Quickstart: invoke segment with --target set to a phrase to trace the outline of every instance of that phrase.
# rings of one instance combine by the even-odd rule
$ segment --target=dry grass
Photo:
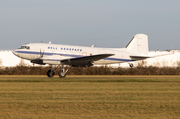
[[[65,77],[70,78],[75,78],[73,77],[78,78],[83,78],[81,77],[85,78],[89,77],[90,78],[99,78],[97,77],[104,78],[119,78],[117,77],[122,78],[126,77],[131,78],[165,78],[163,77],[168,78],[180,78],[180,75],[68,75]],[[47,78],[47,75],[0,75],[0,78],[24,78],[22,77],[27,78],[35,78],[33,77],[38,78]],[[56,75],[53,76],[56,78],[60,77],[56,74]]]
[[[80,76],[74,77],[70,76],[65,79],[60,79],[56,77],[52,79],[47,78],[44,76],[25,76],[21,77],[15,76],[0,76],[0,118],[32,119],[30,118],[37,119],[41,118],[44,119],[56,119],[63,118],[68,119],[101,118],[113,118],[117,119],[122,118],[126,119],[131,118],[135,119],[144,118],[150,119],[148,118],[156,119],[163,118],[167,119],[172,118],[180,118],[180,76],[168,77],[161,77],[155,76],[151,77],[143,76],[130,77],[116,76],[101,77],[97,76],[86,77]]]

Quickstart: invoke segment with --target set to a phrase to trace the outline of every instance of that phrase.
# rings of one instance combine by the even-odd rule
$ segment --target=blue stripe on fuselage
[[[79,55],[67,54],[53,53],[43,53],[43,55],[58,55],[65,56],[79,58],[77,57],[82,57],[82,55]],[[104,58],[104,60],[108,60],[121,61],[127,62],[131,61],[135,61],[130,59],[126,59],[112,58]],[[35,54],[40,55],[40,52],[24,51],[15,51],[18,53],[31,54]],[[52,60],[53,60],[53,59],[52,58]],[[59,60],[58,59],[58,61],[59,61]]]

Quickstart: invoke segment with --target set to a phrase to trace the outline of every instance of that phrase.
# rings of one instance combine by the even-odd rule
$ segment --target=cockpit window
[[[30,47],[28,46],[21,46],[20,50],[21,49],[30,49]]]

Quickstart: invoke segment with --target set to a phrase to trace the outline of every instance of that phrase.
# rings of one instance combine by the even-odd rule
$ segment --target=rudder
[[[128,52],[131,52],[137,54],[144,55],[148,55],[149,50],[148,45],[148,36],[144,34],[139,34],[135,35],[126,47]]]

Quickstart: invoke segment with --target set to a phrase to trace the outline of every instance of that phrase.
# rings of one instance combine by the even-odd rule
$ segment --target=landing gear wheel
[[[58,74],[60,78],[65,78],[66,76],[66,74],[62,69]]]
[[[131,63],[128,65],[132,68],[133,68],[133,64]]]
[[[54,76],[54,71],[50,70],[48,70],[47,75],[50,79],[51,78]]]

